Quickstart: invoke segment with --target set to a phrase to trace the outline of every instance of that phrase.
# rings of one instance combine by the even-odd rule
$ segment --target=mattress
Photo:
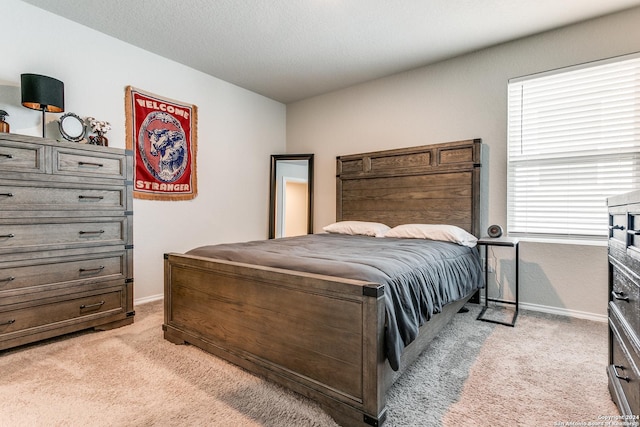
[[[453,243],[418,239],[381,238],[335,234],[315,234],[287,238],[205,246],[191,250],[186,254],[211,258],[366,281],[384,285],[386,316],[385,341],[385,353],[392,369],[397,371],[402,352],[418,335],[419,328],[447,304],[465,297],[484,286],[484,280],[478,250]]]

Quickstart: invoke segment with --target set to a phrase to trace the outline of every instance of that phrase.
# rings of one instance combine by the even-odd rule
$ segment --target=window
[[[608,235],[607,197],[640,188],[640,54],[627,56],[511,80],[508,84],[508,155],[507,228],[509,233],[516,236],[571,239],[605,239]]]

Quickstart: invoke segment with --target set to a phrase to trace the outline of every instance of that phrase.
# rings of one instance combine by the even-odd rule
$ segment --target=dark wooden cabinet
[[[640,415],[640,248],[640,190],[607,199],[609,218],[609,239],[608,248],[609,270],[609,364],[607,371],[611,396],[623,415]]]
[[[132,184],[132,156],[123,150],[12,134],[0,133],[0,350],[88,328],[107,329],[132,323],[134,315],[133,305]]]

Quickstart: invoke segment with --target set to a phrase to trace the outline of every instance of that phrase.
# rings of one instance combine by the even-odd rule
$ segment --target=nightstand
[[[496,238],[484,237],[478,240],[477,245],[485,247],[485,263],[484,267],[485,273],[485,299],[484,306],[477,318],[478,320],[510,326],[514,326],[518,315],[519,307],[519,240],[516,238],[504,237]],[[488,295],[489,255],[488,257],[489,246],[510,247],[514,248],[515,252],[515,301],[511,301],[494,298],[489,298]],[[515,311],[510,323],[497,320],[487,319],[483,317],[488,308],[489,301],[505,304],[515,305]]]

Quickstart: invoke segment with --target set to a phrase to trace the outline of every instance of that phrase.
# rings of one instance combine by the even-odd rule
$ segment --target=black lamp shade
[[[35,74],[21,74],[21,84],[22,106],[32,109],[55,113],[64,112],[64,86],[63,82],[51,77]]]

